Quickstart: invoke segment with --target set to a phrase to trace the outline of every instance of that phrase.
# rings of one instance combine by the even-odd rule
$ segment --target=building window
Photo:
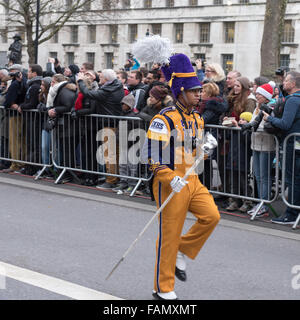
[[[137,24],[130,24],[129,27],[129,42],[132,43],[136,41],[137,39]]]
[[[113,69],[114,61],[113,53],[105,53],[106,67],[108,69]]]
[[[195,60],[200,59],[202,60],[202,64],[206,61],[206,57],[205,53],[196,53],[195,52],[194,57]],[[204,68],[204,65],[203,66]]]
[[[224,25],[224,42],[227,43],[234,43],[235,29],[235,23],[233,22],[225,22]]]
[[[65,6],[67,10],[71,8],[72,6],[72,0],[66,0],[65,2]]]
[[[3,1],[5,6],[4,11],[5,9],[5,14],[8,15],[10,10],[10,5],[9,7],[10,3],[10,0],[5,0]]]
[[[118,25],[114,25],[116,24],[112,25],[109,26],[110,30],[110,42],[113,43],[117,43],[118,39]]]
[[[280,67],[289,67],[290,63],[290,55],[288,54],[281,54],[280,57]]]
[[[182,43],[183,41],[183,23],[176,23],[175,26],[175,43]]]
[[[152,29],[152,34],[155,35],[161,35],[161,24],[153,24],[151,25]]]
[[[130,0],[123,0],[122,3],[122,7],[125,9],[130,8]]]
[[[71,43],[77,43],[78,41],[78,26],[72,26],[70,27],[71,29],[71,34],[70,32],[71,38]]]
[[[8,31],[6,27],[4,30],[3,28],[0,32],[1,38],[1,42],[3,43],[7,43],[8,41]]]
[[[111,8],[111,0],[103,0],[103,10],[110,10]]]
[[[74,52],[67,52],[67,64],[69,65],[74,64],[74,59],[75,61],[74,56]]]
[[[95,53],[93,52],[87,52],[86,54],[87,62],[89,62],[93,64],[94,66],[95,62]]]
[[[213,4],[216,5],[223,5],[223,0],[214,0]]]
[[[144,8],[151,8],[152,6],[152,0],[144,0]]]
[[[87,11],[91,10],[91,0],[90,1],[86,1],[84,5],[83,6],[83,10],[89,10]]]
[[[166,0],[166,7],[174,7],[174,0]]]
[[[239,0],[239,3],[242,4],[249,4],[249,0]]]
[[[284,22],[284,28],[282,36],[282,42],[286,42],[293,43],[294,41],[295,30],[292,24],[292,21],[290,20]]]
[[[200,40],[199,38],[200,43],[209,43],[210,41],[210,23],[200,23]]]
[[[88,37],[89,43],[96,43],[96,25],[89,25],[88,28]]]
[[[53,58],[57,58],[58,54],[57,52],[49,52],[49,57]]]
[[[192,6],[197,6],[198,4],[198,0],[189,0],[189,5]]]
[[[222,54],[222,65],[223,69],[227,75],[228,71],[229,72],[233,70],[233,54]]]

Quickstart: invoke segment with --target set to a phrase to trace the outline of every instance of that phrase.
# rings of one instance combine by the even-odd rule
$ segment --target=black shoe
[[[180,281],[184,281],[184,283],[187,279],[187,278],[185,270],[180,270],[179,268],[175,267],[175,275]]]

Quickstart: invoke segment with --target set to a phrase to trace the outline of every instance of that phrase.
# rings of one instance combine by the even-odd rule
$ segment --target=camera
[[[56,127],[57,123],[57,118],[48,118],[45,124],[45,127],[46,131],[50,131],[54,129]]]
[[[262,104],[260,107],[260,111],[253,121],[250,122],[245,124],[241,124],[241,131],[244,133],[248,132],[246,131],[251,131],[256,132],[259,126],[259,125],[263,119],[264,113],[263,115],[263,111],[269,114],[270,115],[273,110],[270,106],[266,104]]]
[[[288,73],[289,69],[288,67],[281,67],[275,70],[275,75],[280,76],[284,76],[287,71]]]
[[[10,72],[9,75],[12,79],[13,78],[20,77],[20,73],[22,72],[18,71],[15,71],[17,72]]]

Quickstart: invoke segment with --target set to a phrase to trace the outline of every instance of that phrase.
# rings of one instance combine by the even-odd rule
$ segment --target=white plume
[[[133,44],[132,49],[132,53],[135,58],[139,61],[143,63],[156,63],[165,64],[169,63],[169,59],[173,53],[173,49],[170,42],[169,38],[162,38],[158,35],[151,36],[147,36]]]

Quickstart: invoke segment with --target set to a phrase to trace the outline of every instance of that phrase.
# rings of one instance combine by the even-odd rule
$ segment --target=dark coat
[[[24,102],[25,98],[26,90],[26,85],[27,79],[25,75],[23,74],[22,80],[20,82],[16,80],[13,80],[7,91],[5,99],[4,106],[6,108],[10,108],[12,104],[17,104],[19,105]]]
[[[228,110],[228,103],[220,96],[215,98],[211,98],[205,101],[203,101],[203,111],[199,109],[198,110],[203,118],[205,124],[211,124],[218,125],[219,123],[219,119],[222,114]]]
[[[65,137],[72,136],[74,135],[73,128],[72,120],[69,120],[68,117],[63,117],[63,114],[71,111],[72,107],[73,107],[76,100],[77,94],[77,89],[75,84],[70,83],[66,83],[60,87],[54,100],[53,107],[50,109],[54,108],[55,109],[58,122],[58,126],[59,125],[63,126],[63,131],[60,127],[60,134],[64,134]]]
[[[96,100],[96,113],[104,115],[113,115],[118,116],[122,114],[121,101],[124,96],[124,91],[122,83],[117,79],[116,79],[111,82],[104,84],[100,89],[96,90],[89,90],[85,84],[84,81],[80,80],[78,82],[79,88],[86,98],[87,97]]]
[[[137,102],[136,101],[136,106],[137,110],[141,111],[144,107],[146,103],[145,101],[145,97],[146,91],[148,86],[142,83],[137,84],[139,85],[133,86],[129,86],[128,88],[130,92],[135,98]]]
[[[37,77],[37,79],[29,82],[26,93],[24,102],[20,104],[20,108],[23,110],[36,109],[37,106],[39,102],[39,95],[40,91],[41,81],[40,77]]]

